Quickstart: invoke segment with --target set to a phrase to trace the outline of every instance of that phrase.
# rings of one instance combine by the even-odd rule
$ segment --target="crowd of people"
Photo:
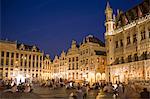
[[[113,85],[112,83],[107,83],[103,85],[105,86],[101,87],[101,89],[104,93],[105,94],[109,97],[112,97],[118,99],[116,98],[121,99],[150,99],[150,92],[146,89],[148,88],[145,88],[143,89],[134,83],[132,82],[127,83],[129,84],[122,83],[118,83]]]
[[[31,84],[26,82],[20,82],[17,86],[17,82],[16,84],[13,80],[4,80],[6,81],[2,80],[0,82],[0,87],[2,88],[3,92],[13,92],[11,93],[20,92],[26,92],[24,93],[32,92],[33,89],[31,88]]]
[[[110,82],[97,82],[91,85],[89,83],[81,82],[83,83],[78,83],[73,81],[69,81],[60,79],[61,80],[50,79],[52,80],[48,79],[50,80],[44,81],[44,80],[38,83],[41,87],[49,87],[51,89],[55,89],[63,87],[65,87],[67,91],[67,89],[72,89],[76,90],[72,92],[71,93],[69,96],[70,99],[86,99],[86,98],[88,94],[89,90],[93,90],[97,89],[98,90],[102,90],[99,92],[103,92],[106,97],[108,96],[111,97],[118,99],[150,99],[150,92],[145,87],[144,89],[136,84],[132,82],[129,82],[128,84],[117,82],[119,83],[113,84]],[[11,81],[5,81],[7,82],[1,81],[0,84],[0,86],[2,86],[4,87],[4,91],[2,92],[23,92],[27,93],[32,91],[31,84],[27,83],[22,83],[20,82],[17,86],[17,84]]]

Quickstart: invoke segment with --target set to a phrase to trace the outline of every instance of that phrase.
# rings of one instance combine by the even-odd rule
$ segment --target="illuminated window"
[[[116,48],[118,48],[118,41],[114,42],[116,43]]]
[[[133,37],[133,43],[136,43],[137,41],[136,34],[134,34]]]
[[[120,43],[121,48],[123,45],[123,40],[121,38]]]
[[[130,38],[130,36],[128,36],[127,39],[127,45],[131,43]]]
[[[147,39],[146,38],[146,36],[145,31],[142,31],[141,34],[141,40]]]

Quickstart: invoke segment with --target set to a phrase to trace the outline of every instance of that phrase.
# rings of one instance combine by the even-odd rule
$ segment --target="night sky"
[[[80,43],[84,37],[90,34],[91,34],[97,37],[103,41],[104,41],[104,36],[105,28],[104,26],[105,16],[104,12],[106,4],[106,0],[1,0],[1,5],[0,9],[1,13],[0,19],[1,17],[1,29],[0,27],[1,33],[1,39],[6,39],[14,41],[17,40],[18,42],[22,42],[26,44],[35,45],[36,45],[42,50],[46,53],[50,54],[52,58],[56,55],[60,54],[62,50],[67,50],[70,46],[71,42],[73,39]],[[121,9],[125,11],[134,6],[142,1],[143,0],[108,0],[110,1],[110,5],[113,9],[116,14],[116,9]]]

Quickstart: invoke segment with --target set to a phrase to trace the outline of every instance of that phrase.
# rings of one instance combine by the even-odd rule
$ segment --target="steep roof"
[[[105,47],[105,43],[104,43],[96,37],[92,36],[94,35],[90,35],[86,37],[85,42],[89,42],[96,43],[103,47]]]
[[[116,22],[116,27],[118,28],[123,26],[127,24],[133,22],[131,21],[136,21],[134,20],[141,18],[139,17],[143,17],[150,13],[150,4],[149,0],[144,0],[143,2],[139,4],[134,7],[123,13],[124,12],[119,12],[121,13],[116,16],[116,20],[115,24]]]

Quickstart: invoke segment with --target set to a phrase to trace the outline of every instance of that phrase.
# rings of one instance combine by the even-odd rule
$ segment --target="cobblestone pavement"
[[[71,92],[75,92],[75,89],[68,89],[62,88],[54,89],[50,89],[46,87],[35,87],[33,91],[34,92],[28,93],[23,93],[15,92],[17,93],[5,92],[7,93],[0,92],[0,99],[68,99]],[[88,99],[95,99],[99,91],[97,90],[90,90],[88,95],[87,98]]]

